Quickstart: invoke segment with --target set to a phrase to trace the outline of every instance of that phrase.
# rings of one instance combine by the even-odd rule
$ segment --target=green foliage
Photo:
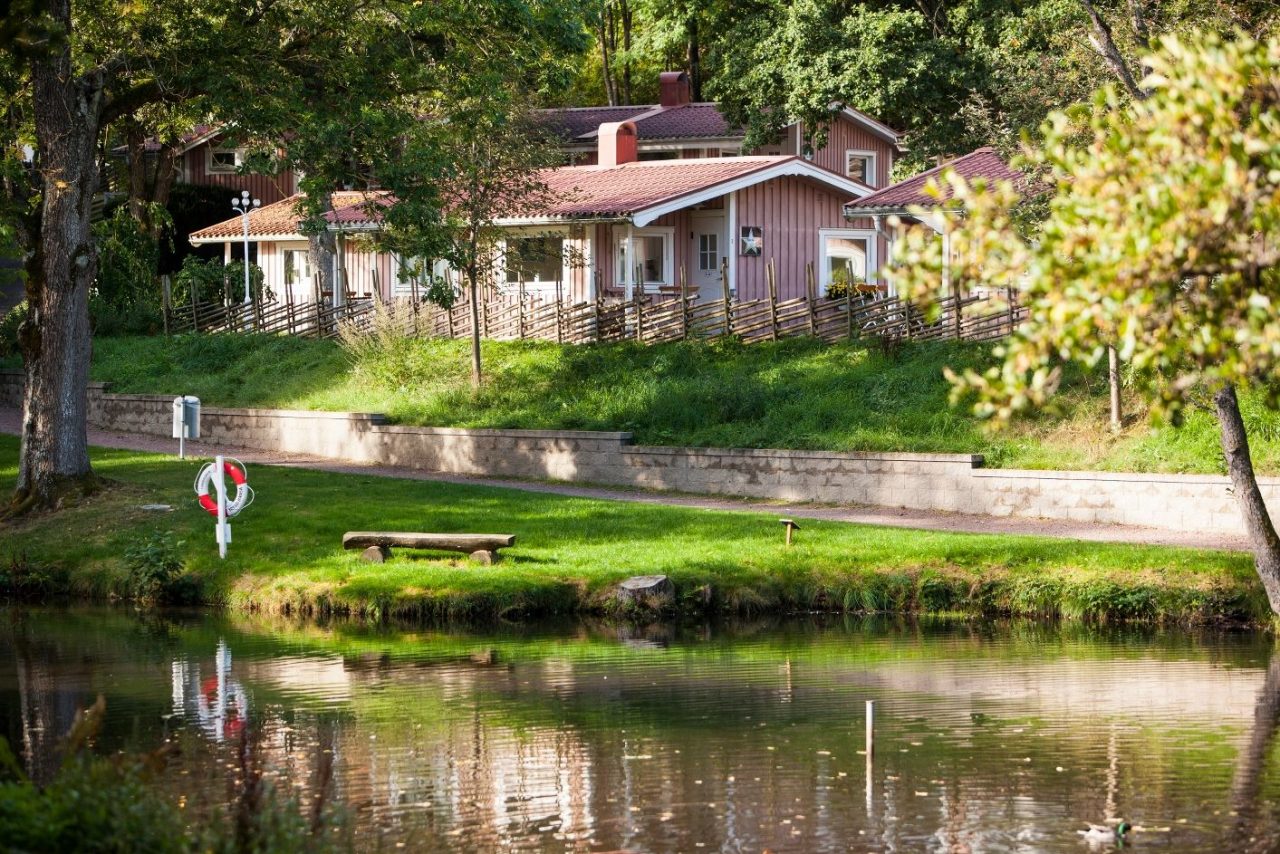
[[[8,311],[0,321],[0,359],[17,357],[20,353],[19,349],[18,334],[19,328],[27,315],[27,304],[25,299]]]
[[[32,600],[39,601],[65,595],[69,584],[69,573],[63,568],[55,564],[33,564],[24,553],[10,553],[6,559],[0,560],[0,597],[22,600]]]
[[[1046,128],[1044,149],[1028,152],[1029,160],[1049,174],[1056,188],[1041,232],[1034,241],[1020,235],[1011,213],[1018,199],[1010,185],[977,189],[951,178],[956,197],[968,213],[955,227],[953,242],[962,248],[952,275],[993,286],[1020,288],[1031,318],[1000,351],[1001,363],[983,372],[969,370],[957,382],[957,393],[976,393],[980,414],[1006,420],[1019,410],[1045,404],[1059,385],[1063,360],[1095,367],[1112,341],[1131,368],[1131,388],[1150,403],[1152,415],[1178,421],[1188,406],[1225,384],[1252,384],[1270,405],[1280,404],[1280,324],[1276,320],[1280,298],[1280,182],[1280,38],[1258,43],[1242,35],[1229,42],[1210,36],[1188,44],[1171,38],[1149,62],[1149,99],[1126,106],[1113,87],[1101,90],[1092,110],[1056,114]],[[905,254],[902,286],[921,295],[938,294],[941,270],[937,243],[914,232],[898,243]]]
[[[35,854],[61,854],[67,852],[178,854],[281,854],[350,850],[349,842],[323,803],[316,805],[312,822],[304,818],[298,802],[281,796],[263,782],[261,772],[243,759],[247,754],[242,744],[242,774],[234,821],[228,823],[218,812],[189,822],[178,804],[171,802],[155,779],[167,760],[165,747],[148,755],[95,756],[88,750],[105,714],[105,700],[101,695],[94,706],[79,713],[63,745],[63,760],[53,779],[41,786],[28,779],[15,760],[6,740],[0,736],[0,836],[7,850]]]
[[[156,276],[162,244],[170,241],[171,222],[166,211],[158,205],[152,205],[148,215],[156,225],[156,231],[144,231],[130,213],[127,206],[122,205],[92,227],[99,257],[98,270],[90,300],[90,316],[96,333],[104,335],[135,334],[153,334],[161,328],[161,295]]]
[[[244,260],[235,260],[225,265],[221,259],[204,259],[189,254],[173,280],[172,297],[174,305],[185,305],[191,302],[193,291],[200,302],[241,302],[244,297]],[[250,264],[250,288],[257,295],[269,294],[269,289],[265,289],[265,278],[262,269],[256,264]]]
[[[123,554],[128,574],[126,583],[129,596],[136,601],[169,604],[191,604],[199,601],[200,588],[197,580],[185,573],[182,553],[185,543],[177,539],[172,531],[154,531],[140,536]]]

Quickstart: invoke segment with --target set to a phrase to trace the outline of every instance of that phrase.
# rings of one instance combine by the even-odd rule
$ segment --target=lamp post
[[[249,261],[249,216],[251,211],[260,207],[261,203],[259,199],[255,198],[251,199],[249,191],[242,191],[240,197],[233,197],[231,201],[232,207],[242,217],[244,249],[244,301],[246,305],[251,304],[251,293]]]

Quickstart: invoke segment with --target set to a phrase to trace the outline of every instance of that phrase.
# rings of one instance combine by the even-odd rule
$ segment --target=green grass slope
[[[1104,377],[1077,373],[1069,377],[1054,412],[1042,413],[998,433],[989,433],[964,407],[950,407],[943,369],[981,368],[992,362],[987,347],[958,344],[907,345],[891,355],[853,344],[825,345],[805,338],[746,346],[730,342],[639,345],[560,346],[538,342],[485,343],[487,383],[477,395],[468,388],[467,342],[431,340],[376,341],[353,353],[334,343],[277,337],[189,336],[95,340],[93,377],[114,382],[117,392],[194,393],[211,405],[379,411],[402,423],[442,426],[548,429],[631,430],[640,444],[789,448],[804,449],[983,453],[991,466],[1211,473],[1223,471],[1215,422],[1207,410],[1191,411],[1183,427],[1151,429],[1136,401],[1127,401],[1131,424],[1118,436],[1107,429],[1107,391]],[[1242,400],[1259,472],[1280,475],[1280,416],[1263,408],[1260,395],[1246,393]]]

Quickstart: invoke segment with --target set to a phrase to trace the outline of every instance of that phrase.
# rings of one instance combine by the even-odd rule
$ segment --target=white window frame
[[[694,231],[699,242],[695,252],[697,256],[696,260],[698,272],[705,272],[719,270],[720,260],[725,254],[721,245],[723,235],[717,231]],[[703,249],[702,242],[703,238],[715,238],[715,248],[711,252],[713,264],[709,267],[703,267],[704,256],[708,250]]]
[[[210,145],[206,149],[206,172],[210,174],[234,174],[244,164],[245,156],[245,148],[237,147]],[[216,163],[213,156],[215,151],[222,152],[234,152],[235,166],[230,168]]]
[[[511,228],[505,231],[515,238],[531,238],[558,237],[562,240],[561,261],[561,285],[566,291],[571,285],[573,267],[569,243],[573,240],[568,226],[540,226],[539,227]],[[516,281],[508,281],[506,268],[507,248],[507,236],[498,239],[497,246],[498,251],[494,263],[495,277],[499,290],[505,292],[513,292],[519,289],[520,283]],[[555,281],[544,282],[538,281],[527,281],[523,283],[526,293],[554,293],[556,285]]]
[[[866,281],[873,284],[878,278],[879,266],[877,232],[873,229],[819,229],[818,234],[818,252],[820,275],[819,288],[820,295],[825,296],[830,282],[830,269],[826,252],[827,239],[864,239],[867,243],[867,270]]]
[[[634,239],[645,237],[663,237],[663,273],[661,282],[642,282],[642,292],[656,293],[664,286],[671,286],[675,284],[674,264],[675,245],[675,226],[650,226],[639,228],[628,226],[615,226],[612,231],[612,238],[609,257],[611,263],[616,265],[618,260],[614,253],[620,241],[627,240],[625,274],[620,282],[614,283],[623,285],[629,299],[636,284],[633,280],[634,268]]]
[[[868,179],[865,183],[872,188],[879,187],[878,172],[878,153],[870,150],[854,149],[845,149],[844,177],[850,180],[856,180],[851,177],[849,168],[850,160],[856,157],[868,159],[867,172]]]

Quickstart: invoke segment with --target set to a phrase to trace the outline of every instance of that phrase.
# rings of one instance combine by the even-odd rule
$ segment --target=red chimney
[[[686,72],[679,71],[677,72],[663,72],[659,74],[660,84],[660,105],[665,108],[676,107],[691,103],[691,88],[689,78]]]
[[[598,166],[611,167],[637,161],[637,133],[635,124],[630,121],[601,124],[598,129]]]

